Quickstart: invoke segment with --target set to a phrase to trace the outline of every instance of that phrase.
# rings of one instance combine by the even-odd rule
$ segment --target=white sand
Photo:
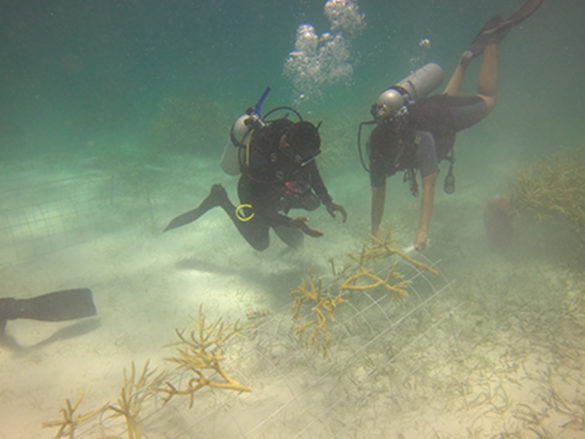
[[[148,359],[152,368],[173,370],[166,360],[174,350],[163,346],[175,340],[174,328],[190,328],[200,304],[211,321],[221,317],[226,323],[236,319],[260,325],[226,345],[226,369],[253,391],[245,394],[209,389],[199,390],[192,410],[187,399],[176,398],[160,409],[160,397],[149,399],[144,409],[144,438],[333,437],[404,438],[585,437],[585,277],[568,263],[582,250],[571,241],[531,246],[532,239],[522,236],[518,250],[505,257],[490,252],[482,236],[481,211],[484,202],[499,189],[489,185],[489,176],[458,169],[458,191],[454,196],[438,195],[431,245],[425,257],[439,265],[446,279],[429,277],[403,303],[388,301],[368,309],[372,299],[357,299],[341,311],[332,327],[331,359],[324,360],[295,341],[289,293],[312,268],[327,281],[331,256],[340,269],[368,234],[369,192],[366,174],[324,173],[334,198],[347,207],[351,217],[346,225],[330,220],[324,210],[310,214],[311,224],[326,231],[324,239],[306,239],[304,249],[290,252],[275,237],[269,250],[258,254],[243,241],[221,211],[212,211],[196,223],[162,235],[159,230],[174,216],[195,206],[218,175],[209,161],[194,168],[173,164],[135,176],[134,185],[110,179],[102,170],[64,175],[51,170],[39,179],[15,169],[4,174],[3,186],[20,193],[2,198],[4,235],[0,241],[2,297],[26,298],[65,288],[91,287],[98,312],[97,317],[75,322],[51,323],[21,320],[7,322],[8,342],[0,348],[0,439],[29,439],[53,437],[57,429],[41,429],[41,423],[58,419],[67,398],[74,402],[82,389],[86,392],[77,414],[87,413],[117,401],[124,371],[134,362],[139,370]],[[409,245],[418,204],[399,183],[390,189],[394,208],[388,215],[397,231],[396,238],[402,248]],[[127,437],[119,421],[103,418],[80,425],[76,438]],[[245,313],[269,311],[267,318],[249,321]],[[232,196],[236,181],[220,176]]]

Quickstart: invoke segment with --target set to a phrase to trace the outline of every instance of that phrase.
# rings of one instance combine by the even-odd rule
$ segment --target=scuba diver
[[[287,215],[291,209],[303,209],[309,211],[317,209],[322,203],[333,218],[340,212],[344,223],[347,217],[345,209],[334,203],[321,177],[315,161],[320,152],[321,139],[316,125],[302,119],[297,111],[289,107],[277,107],[260,118],[260,108],[271,88],[267,88],[254,109],[250,109],[233,124],[230,135],[232,144],[227,144],[221,162],[221,167],[231,175],[241,174],[237,187],[240,203],[237,207],[230,200],[223,186],[218,184],[212,186],[210,193],[198,207],[173,219],[164,231],[170,230],[195,221],[209,210],[216,207],[222,208],[240,233],[253,248],[259,251],[265,250],[269,245],[269,228],[273,229],[279,238],[289,246],[296,247],[302,243],[304,233],[314,238],[322,236],[323,232],[308,226],[309,217],[301,216],[293,218]],[[287,112],[284,117],[271,120],[267,118],[279,111]],[[295,123],[287,117],[291,112],[299,119]]]
[[[489,114],[495,106],[498,83],[498,73],[497,46],[510,29],[527,18],[542,4],[543,0],[527,0],[508,20],[497,16],[488,21],[462,56],[442,95],[425,96],[441,84],[443,77],[442,69],[436,64],[428,64],[395,85],[382,92],[370,110],[375,120],[361,123],[358,134],[358,147],[362,164],[369,172],[372,191],[371,218],[371,233],[375,239],[379,239],[386,194],[386,177],[394,174],[398,171],[404,171],[404,179],[410,183],[411,192],[416,196],[418,191],[415,169],[419,169],[422,180],[422,198],[418,226],[413,247],[420,251],[426,248],[434,201],[434,195],[439,162],[445,159],[451,163],[444,184],[444,191],[451,194],[454,190],[453,162],[453,149],[456,133],[477,123]],[[464,74],[470,62],[482,54],[482,62],[477,82],[478,93],[474,96],[460,96]],[[368,141],[369,169],[365,164],[362,154],[361,141],[362,125],[376,124]]]

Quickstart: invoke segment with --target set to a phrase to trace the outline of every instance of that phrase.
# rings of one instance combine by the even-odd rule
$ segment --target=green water
[[[585,4],[582,0],[547,0],[531,19],[512,30],[500,46],[499,104],[486,120],[457,136],[456,193],[448,196],[438,189],[428,251],[418,257],[441,268],[443,278],[412,275],[419,282],[402,305],[356,302],[339,316],[332,348],[337,375],[326,376],[329,366],[290,341],[290,292],[311,269],[332,285],[330,259],[341,269],[347,254],[369,239],[370,179],[359,163],[356,144],[358,122],[369,119],[369,107],[380,92],[427,62],[439,62],[448,76],[480,27],[495,14],[510,15],[522,2],[497,0],[358,1],[362,31],[344,34],[343,58],[313,77],[308,65],[286,75],[285,67],[302,23],[311,23],[317,36],[335,32],[323,9],[325,1],[33,0],[1,2],[0,16],[0,296],[23,298],[65,288],[91,287],[101,323],[66,333],[34,321],[8,322],[7,333],[13,344],[0,348],[0,400],[10,422],[0,426],[0,438],[45,437],[38,424],[58,417],[61,402],[86,387],[87,412],[116,397],[121,370],[134,361],[163,359],[162,347],[202,304],[210,318],[244,319],[247,312],[267,311],[271,317],[255,337],[234,346],[238,354],[231,365],[254,390],[248,399],[238,394],[211,398],[213,419],[204,419],[210,399],[197,400],[203,411],[189,411],[183,401],[146,423],[152,437],[198,437],[200,418],[204,437],[441,437],[539,437],[578,437],[582,433],[583,349],[585,313],[584,250],[569,223],[520,218],[517,247],[504,256],[491,250],[485,238],[482,217],[485,201],[508,192],[517,169],[562,148],[585,151],[582,93],[585,85],[583,53]],[[291,253],[276,239],[262,255],[251,250],[219,208],[189,227],[161,234],[169,219],[195,206],[208,192],[211,184],[221,182],[234,200],[236,181],[217,166],[233,120],[255,103],[267,85],[272,88],[262,110],[279,105],[295,105],[308,120],[322,121],[323,155],[317,160],[331,195],[349,211],[348,223],[332,220],[323,208],[311,213],[311,225],[326,232],[322,239],[307,238],[302,249]],[[392,225],[400,249],[412,244],[420,200],[412,197],[398,175],[389,180],[384,226]],[[463,92],[474,95],[478,60],[469,69]],[[566,406],[550,404],[551,392],[562,397]],[[353,354],[370,346],[365,358]],[[102,437],[94,424],[91,437]],[[304,416],[308,406],[316,417]],[[428,37],[428,48],[418,44]]]
[[[70,157],[91,154],[91,145],[130,141],[142,144],[141,148],[160,148],[152,134],[152,125],[166,99],[181,99],[193,105],[185,111],[200,112],[189,120],[194,126],[184,127],[193,137],[190,144],[170,145],[169,155],[175,148],[188,151],[195,156],[212,153],[223,141],[233,119],[255,101],[268,84],[273,90],[267,105],[291,104],[295,98],[291,79],[282,76],[284,62],[294,46],[296,28],[305,21],[313,24],[318,35],[330,29],[320,1],[165,2],[143,1],[40,2],[4,2],[0,23],[2,62],[0,66],[0,120],[1,158],[25,160],[39,154],[57,152]],[[581,137],[577,127],[583,114],[578,97],[583,87],[582,25],[585,7],[579,0],[548,1],[530,20],[512,32],[501,47],[501,103],[493,116],[499,132],[511,131],[515,137],[545,152],[556,144],[578,147]],[[369,106],[379,91],[404,77],[412,67],[411,58],[440,63],[449,74],[462,51],[484,22],[495,13],[510,14],[518,2],[484,1],[419,2],[359,2],[360,12],[365,15],[366,26],[361,34],[351,39],[352,75],[348,82],[322,87],[322,98],[301,108],[320,118],[322,113],[351,112],[367,119]],[[341,136],[354,138],[357,119],[342,132]],[[416,45],[424,36],[431,39],[431,48],[423,51]],[[472,77],[466,91],[474,93]],[[506,145],[494,143],[493,148],[506,149]]]

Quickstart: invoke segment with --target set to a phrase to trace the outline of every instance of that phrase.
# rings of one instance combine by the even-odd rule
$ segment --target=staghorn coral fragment
[[[334,278],[330,285],[342,283],[337,288],[337,296],[332,296],[328,291],[324,294],[322,278],[315,280],[311,269],[305,281],[304,277],[299,287],[291,291],[290,295],[295,298],[292,308],[293,312],[293,320],[298,320],[304,304],[310,304],[314,318],[299,324],[295,329],[295,334],[301,338],[308,328],[313,328],[306,342],[310,349],[320,345],[325,356],[329,355],[329,349],[331,342],[328,326],[334,319],[334,315],[337,305],[348,302],[349,293],[356,292],[362,292],[378,288],[384,288],[397,297],[403,298],[408,295],[406,288],[410,285],[411,281],[403,279],[403,275],[396,270],[394,265],[390,267],[387,275],[383,278],[376,274],[367,266],[378,260],[395,255],[399,256],[417,267],[436,275],[438,271],[426,264],[420,262],[397,250],[390,245],[388,240],[383,241],[377,240],[374,246],[364,243],[359,255],[348,255],[356,264],[349,264],[340,273],[336,270],[332,259],[329,260]],[[354,272],[343,279],[346,273]],[[369,283],[363,283],[364,279]]]
[[[399,282],[394,284],[390,284],[391,279],[401,279],[403,276],[396,272],[393,266],[389,271],[388,275],[383,279],[374,274],[370,270],[360,267],[359,271],[355,274],[347,278],[341,286],[340,291],[350,290],[353,291],[363,291],[376,288],[381,286],[401,297],[407,296],[406,288],[410,283],[410,281],[402,280]],[[357,285],[354,283],[363,278],[372,279],[374,282],[364,285]]]
[[[146,361],[145,365],[139,377],[136,374],[136,370],[134,362],[131,363],[131,371],[129,377],[124,368],[123,375],[123,383],[117,403],[117,405],[110,405],[106,407],[113,412],[113,417],[123,417],[127,427],[128,439],[141,439],[140,431],[141,429],[139,417],[146,398],[151,395],[150,390],[161,385],[167,375],[165,371],[156,374],[156,369],[148,371],[149,361]]]
[[[210,324],[206,324],[205,316],[200,305],[197,320],[196,327],[190,331],[187,337],[185,331],[175,330],[178,340],[170,346],[178,346],[177,353],[174,357],[166,358],[166,360],[175,363],[178,369],[190,372],[193,376],[189,380],[184,388],[178,388],[169,381],[165,382],[165,387],[157,387],[157,391],[165,394],[164,402],[168,403],[174,396],[189,396],[189,407],[192,407],[194,400],[194,394],[202,388],[207,387],[244,392],[251,392],[250,388],[241,384],[230,376],[224,369],[222,365],[225,359],[223,355],[222,346],[226,341],[234,336],[242,336],[241,332],[251,326],[239,327],[239,321],[227,324],[220,319]]]
[[[341,297],[341,290],[336,297],[322,294],[322,281],[320,278],[316,284],[311,270],[308,275],[307,282],[303,279],[299,288],[291,291],[291,296],[297,296],[292,307],[294,311],[293,320],[297,320],[304,302],[311,301],[311,310],[316,318],[300,325],[296,328],[295,333],[301,337],[306,328],[314,326],[313,330],[308,338],[307,343],[310,348],[315,348],[320,344],[324,356],[327,356],[329,352],[330,339],[327,325],[334,320],[334,313],[336,306],[347,301]],[[306,287],[308,282],[309,288]]]
[[[63,419],[59,421],[51,421],[43,423],[41,427],[46,428],[59,427],[55,437],[57,439],[68,437],[69,439],[73,439],[75,430],[80,424],[104,412],[106,406],[89,413],[82,415],[75,415],[75,412],[79,406],[84,396],[84,390],[82,389],[78,398],[72,405],[71,401],[67,398],[65,408],[60,410]]]

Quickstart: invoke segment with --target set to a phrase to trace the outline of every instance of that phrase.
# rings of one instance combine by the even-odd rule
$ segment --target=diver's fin
[[[492,17],[482,28],[476,36],[467,50],[475,57],[482,53],[487,45],[491,43],[498,43],[506,36],[510,29],[523,21],[533,14],[545,0],[526,0],[520,8],[511,16],[507,19],[503,19],[499,16]]]
[[[63,321],[70,320],[92,316],[96,314],[96,309],[93,302],[91,289],[74,289],[58,291],[27,299],[0,298],[0,335],[2,334],[7,320],[13,320],[22,318],[43,321]]]
[[[526,0],[522,6],[507,20],[513,22],[513,25],[516,25],[523,21],[530,16],[540,7],[544,0]]]
[[[183,226],[195,221],[209,210],[222,204],[227,201],[227,194],[224,188],[219,184],[217,184],[212,186],[210,193],[202,202],[198,207],[182,214],[172,219],[163,231],[164,232]]]
[[[163,231],[164,232],[186,225],[198,219],[203,213],[199,207],[192,210],[182,214],[172,219]]]

